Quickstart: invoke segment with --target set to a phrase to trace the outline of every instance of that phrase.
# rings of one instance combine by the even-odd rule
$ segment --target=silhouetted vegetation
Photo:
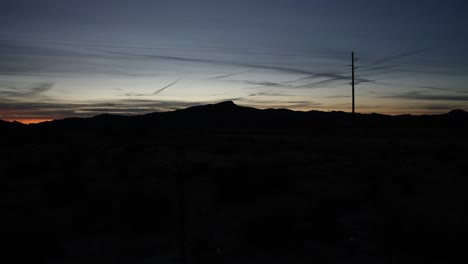
[[[468,177],[467,155],[468,151],[468,114],[460,109],[444,115],[424,116],[395,116],[351,114],[339,112],[295,112],[287,110],[259,110],[226,103],[197,107],[166,113],[157,113],[133,117],[103,115],[87,119],[66,119],[34,125],[0,123],[1,188],[2,218],[1,234],[7,245],[3,263],[21,262],[50,263],[177,263],[182,235],[185,240],[188,263],[450,263],[465,255],[468,217]],[[185,234],[181,234],[181,208],[185,208]],[[179,199],[183,189],[184,200]]]

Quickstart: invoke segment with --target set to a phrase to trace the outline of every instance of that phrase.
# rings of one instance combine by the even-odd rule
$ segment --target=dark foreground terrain
[[[426,116],[410,116],[354,115],[337,112],[313,112],[301,113],[284,110],[260,110],[245,108],[227,102],[166,113],[157,113],[135,117],[103,115],[88,119],[69,119],[27,126],[15,123],[0,122],[1,218],[3,223],[0,227],[2,240],[7,243],[0,257],[0,263],[286,263],[462,263],[468,249],[468,114],[460,109],[444,115]]]

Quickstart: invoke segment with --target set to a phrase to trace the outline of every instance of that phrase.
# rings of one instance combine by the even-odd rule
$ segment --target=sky
[[[132,115],[158,111],[166,111],[197,105],[232,100],[238,105],[262,108],[288,108],[294,110],[351,111],[351,51],[356,55],[356,111],[362,113],[407,114],[429,114],[444,113],[454,109],[468,110],[468,22],[468,2],[459,0],[353,0],[79,0],[2,0],[0,4],[0,120],[15,120],[26,123],[70,117],[86,117],[106,113]]]

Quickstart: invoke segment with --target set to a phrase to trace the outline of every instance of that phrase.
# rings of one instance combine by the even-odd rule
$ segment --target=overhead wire
[[[280,56],[293,57],[306,57],[325,58],[329,58],[344,59],[340,56],[311,55],[307,54],[279,53],[257,52],[235,51],[223,51],[203,49],[182,49],[174,48],[152,47],[141,47],[131,46],[109,45],[83,44],[72,43],[50,42],[24,41],[12,40],[4,39],[0,39],[0,42],[19,43],[27,44],[46,45],[66,46],[79,47],[89,47],[108,48],[129,49],[152,50],[158,50],[181,51],[198,52],[221,53],[231,53],[235,54],[256,55]]]
[[[186,49],[138,46],[112,45],[103,45],[72,43],[37,41],[25,41],[5,39],[0,39],[0,42],[19,43],[25,44],[82,47],[122,49],[151,50],[183,51],[192,52],[228,53],[252,55],[285,56],[291,57],[314,58],[322,58],[345,59],[345,57],[337,56],[329,56],[304,54],[282,53],[254,52],[236,51],[234,50],[228,51],[201,49]],[[364,77],[369,76],[388,74],[396,72],[412,72],[426,74],[454,74],[454,72],[441,72],[424,70],[420,71],[412,69],[400,68],[403,66],[425,66],[437,68],[442,68],[465,69],[468,65],[454,64],[440,64],[427,61],[415,61],[403,58],[380,57],[372,56],[365,56],[363,60],[380,60],[388,58],[388,64],[394,63],[398,65],[390,65],[386,68],[390,70],[386,72],[377,72],[380,70],[378,66],[361,66],[364,72],[377,71],[376,73],[370,75],[368,74],[360,75]],[[0,54],[7,55],[22,55],[45,56],[102,59],[125,60],[156,60],[158,55],[152,54],[137,54],[121,55],[117,56],[113,55],[73,53],[59,52],[33,52],[29,51],[18,53],[14,51],[3,50]],[[120,77],[127,78],[167,78],[165,77],[138,75],[117,75],[113,74],[109,75],[83,74],[54,74],[27,72],[20,72],[0,71],[1,75],[28,75],[52,77],[85,77],[108,78]],[[220,63],[256,63],[290,65],[301,66],[324,65],[320,62],[313,63],[293,62],[263,61],[255,61],[216,60],[207,61],[207,62]],[[182,78],[187,80],[210,79],[210,77],[206,78]],[[113,42],[103,42],[107,44]],[[194,58],[186,58],[189,60]],[[150,57],[155,55],[155,58]]]

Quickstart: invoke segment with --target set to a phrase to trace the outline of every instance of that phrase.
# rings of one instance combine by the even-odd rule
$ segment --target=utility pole
[[[355,70],[359,67],[355,67],[355,61],[356,61],[359,59],[354,57],[354,53],[353,51],[351,56],[352,62],[352,64],[350,65],[352,69],[352,80],[351,84],[352,88],[352,112],[354,115],[355,111],[355,84],[359,84],[355,82]]]

